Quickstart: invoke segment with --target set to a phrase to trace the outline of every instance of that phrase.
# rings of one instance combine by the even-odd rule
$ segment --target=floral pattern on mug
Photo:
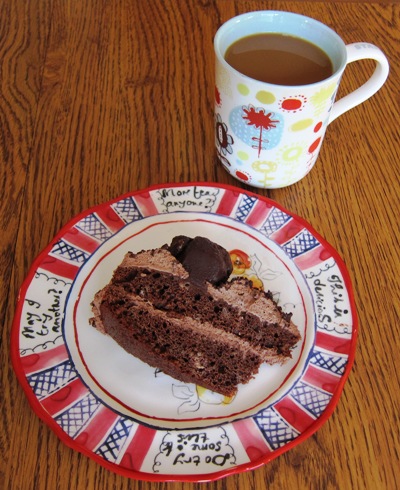
[[[232,137],[228,132],[228,128],[226,124],[222,121],[221,117],[218,113],[216,116],[216,141],[217,147],[219,151],[218,152],[225,156],[227,153],[232,154],[233,152],[232,145],[234,141]]]
[[[247,106],[242,106],[234,108],[230,114],[229,121],[232,130],[235,135],[248,146],[257,150],[257,156],[259,157],[262,150],[270,149],[278,145],[282,136],[284,123],[283,118],[280,114],[266,110],[262,107],[255,107],[251,104]]]

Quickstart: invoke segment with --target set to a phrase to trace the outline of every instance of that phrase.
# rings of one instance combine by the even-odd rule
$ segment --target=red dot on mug
[[[246,181],[250,180],[249,179],[249,176],[244,173],[240,171],[236,171],[236,176],[240,179]]]
[[[314,132],[318,132],[321,128],[323,123],[322,122],[318,122],[315,126],[314,128]]]
[[[290,111],[292,111],[300,109],[302,105],[302,100],[298,99],[285,99],[282,103],[282,109]]]
[[[318,147],[321,141],[321,137],[320,137],[316,139],[308,149],[309,153],[313,153]]]

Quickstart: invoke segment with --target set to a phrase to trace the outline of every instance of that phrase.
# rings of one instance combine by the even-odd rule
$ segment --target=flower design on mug
[[[243,120],[247,120],[247,124],[251,125],[260,130],[259,136],[251,138],[258,143],[252,147],[258,149],[258,156],[260,156],[261,150],[264,149],[263,144],[264,143],[268,142],[268,140],[263,138],[263,131],[268,131],[275,127],[280,122],[279,119],[273,119],[275,113],[271,112],[266,114],[264,108],[260,108],[256,109],[254,106],[250,105],[247,107],[243,106],[243,111],[245,115],[242,115]]]
[[[285,125],[283,116],[276,112],[269,111],[263,107],[256,107],[250,104],[246,106],[241,105],[233,108],[230,113],[229,118],[230,129],[235,137],[246,145],[249,149],[241,148],[247,151],[253,149],[252,153],[258,154],[258,159],[262,151],[268,151],[278,146],[282,138]],[[268,131],[268,138],[265,136]]]
[[[255,171],[259,172],[262,176],[258,182],[262,184],[265,187],[274,180],[274,174],[278,167],[277,163],[273,161],[256,161],[252,163],[252,167]]]
[[[216,144],[220,152],[224,157],[227,153],[232,154],[233,152],[232,145],[234,141],[232,137],[228,132],[228,128],[226,124],[222,120],[220,114],[217,114],[216,119],[215,132],[216,130]]]

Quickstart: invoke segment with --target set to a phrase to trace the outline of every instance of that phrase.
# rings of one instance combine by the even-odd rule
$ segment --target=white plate
[[[136,478],[155,480],[209,480],[255,467],[271,459],[313,433],[330,414],[336,404],[354,356],[356,335],[356,317],[348,273],[338,255],[304,220],[292,215],[270,200],[232,187],[201,183],[158,186],[124,196],[83,213],[65,227],[35,262],[22,288],[14,324],[12,350],[14,367],[34,409],[66,443],[116,472]],[[101,334],[90,326],[91,302],[95,293],[107,283],[126,252],[160,247],[180,234],[191,236],[205,236],[247,260],[233,272],[262,282],[286,312],[290,310],[303,338],[293,351],[293,358],[282,366],[263,365],[254,380],[240,387],[235,399],[229,399],[191,384],[184,384],[150,367],[127,353],[109,337]]]

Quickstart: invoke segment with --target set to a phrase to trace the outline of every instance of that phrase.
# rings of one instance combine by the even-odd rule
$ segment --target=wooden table
[[[399,145],[400,4],[396,2],[278,2],[213,0],[156,0],[152,1],[2,0],[0,30],[0,110],[1,234],[1,284],[0,305],[2,324],[1,346],[0,487],[6,489],[178,489],[201,488],[230,489],[348,489],[393,490],[400,487],[399,394],[400,303],[399,298]],[[246,188],[268,197],[305,219],[335,247],[347,265],[353,283],[359,318],[358,346],[354,365],[333,416],[312,437],[260,468],[206,484],[141,482],[117,475],[63,444],[31,409],[11,367],[9,341],[18,290],[35,258],[68,220],[89,207],[154,184],[170,182],[211,181],[247,188],[233,179],[215,162],[213,116],[214,90],[213,36],[220,24],[237,13],[264,8],[289,10],[309,15],[329,24],[348,42],[371,41],[388,54],[392,72],[383,89],[363,105],[343,115],[330,126],[318,162],[308,177],[291,187],[268,191]],[[339,95],[357,86],[371,71],[371,64],[367,62],[348,67]]]

